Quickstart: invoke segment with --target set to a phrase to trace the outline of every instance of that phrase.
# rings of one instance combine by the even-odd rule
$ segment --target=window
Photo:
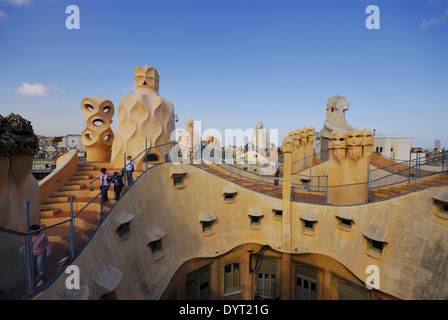
[[[307,211],[309,212],[303,212],[301,216],[302,226],[302,233],[309,235],[314,235],[315,233],[316,226],[317,220],[317,215],[313,212]]]
[[[208,233],[212,232],[212,226],[214,222],[215,221],[203,221],[201,222],[202,224],[202,229],[203,233]]]
[[[183,176],[174,176],[172,177],[173,179],[173,185],[175,186],[182,185],[183,183]]]
[[[250,219],[251,223],[250,221],[251,226],[260,226],[260,223],[261,217],[251,216]]]
[[[250,226],[255,229],[261,228],[261,220],[263,216],[263,210],[260,208],[251,208],[249,213],[250,221]]]
[[[157,253],[157,251],[161,251],[162,249],[162,245],[161,240],[157,240],[155,241],[149,242],[149,246],[153,254]]]
[[[349,283],[341,282],[338,281],[337,287],[338,289],[338,300],[367,300],[368,296],[367,291],[357,285]]]
[[[173,182],[173,186],[176,188],[181,188],[185,187],[184,183],[184,179],[186,175],[186,171],[183,168],[179,167],[174,167],[173,169],[172,167],[172,172],[171,177]]]
[[[441,211],[447,213],[448,213],[448,204],[446,203],[441,203]]]
[[[186,280],[186,296],[187,300],[210,300],[210,267],[206,266],[195,271],[187,275]]]
[[[158,156],[155,154],[147,154],[146,159],[145,157],[145,162],[158,162],[159,160]]]
[[[307,267],[303,266],[297,266],[296,269],[296,283],[295,290],[296,300],[316,300],[317,298],[318,276],[317,272]]]
[[[266,258],[264,258],[261,263],[257,273],[256,294],[259,298],[264,299],[272,299],[276,298],[276,282],[277,266],[277,262]]]
[[[435,210],[433,210],[433,213],[440,218],[444,219],[448,219],[448,191],[441,191],[440,193],[434,196],[433,197],[434,202],[435,206]]]
[[[385,242],[369,239],[368,238],[368,242],[367,253],[371,256],[376,258],[380,258],[383,251],[384,247],[386,243]]]
[[[282,210],[275,209],[273,210],[274,214],[274,218],[279,219],[283,218],[282,217]]]
[[[312,221],[308,221],[304,220],[304,228],[314,230],[314,222]]]
[[[216,217],[213,211],[209,210],[205,210],[199,213],[199,220],[201,224],[202,228],[202,234],[207,236],[213,234],[213,226],[216,219]]]
[[[354,222],[353,221],[353,215],[351,212],[341,211],[336,214],[337,222],[338,220],[338,224],[337,226],[341,229],[346,231],[350,231]]]
[[[224,201],[228,203],[230,203],[234,202],[237,194],[237,190],[232,187],[226,187],[223,193],[224,197]]]
[[[131,234],[131,230],[130,226],[131,222],[134,217],[135,216],[125,211],[121,211],[116,214],[113,219],[114,219],[115,230],[117,235],[120,240],[124,240],[128,238]]]
[[[130,231],[130,222],[125,223],[121,224],[117,227],[116,231],[120,239],[124,239],[125,238],[129,235]]]
[[[238,263],[232,263],[234,264],[229,264],[224,267],[224,294],[232,294],[238,292],[240,292],[240,264]]]
[[[257,295],[261,296],[263,298],[267,299],[271,299],[275,298],[276,288],[276,275],[274,274],[262,273],[258,273],[257,290]]]
[[[224,197],[225,200],[233,200],[235,195],[236,194],[225,194]]]
[[[316,300],[317,296],[317,284],[305,278],[297,277],[296,278],[296,299],[299,300]]]
[[[367,240],[367,246],[366,253],[371,256],[375,258],[380,258],[384,249],[384,247],[387,243],[385,240],[387,233],[384,229],[374,225],[370,225],[367,229],[363,234]]]
[[[384,243],[380,241],[372,240],[371,239],[370,244],[371,248],[378,250],[381,253],[382,252]]]
[[[162,241],[160,238],[159,240],[153,241],[148,243],[149,248],[150,247],[154,260],[160,259],[164,254],[162,246]]]
[[[162,239],[165,235],[165,232],[162,230],[156,225],[152,225],[148,231],[146,231],[147,245],[147,246],[151,251],[154,260],[158,260],[164,256],[164,253],[162,243]]]

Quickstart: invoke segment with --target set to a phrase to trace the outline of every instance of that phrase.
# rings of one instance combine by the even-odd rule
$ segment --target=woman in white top
[[[133,161],[131,157],[132,156],[127,156],[127,162],[125,167],[126,171],[127,179],[127,185],[130,186],[133,182],[133,176],[134,166]]]

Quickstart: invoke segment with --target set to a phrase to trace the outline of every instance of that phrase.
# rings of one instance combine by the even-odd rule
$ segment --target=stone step
[[[53,203],[49,203],[43,204],[40,206],[40,210],[45,211],[54,209],[58,209],[58,208],[65,212],[70,212],[70,202],[66,201],[67,202]],[[75,213],[82,209],[88,203],[90,199],[88,200],[79,201],[79,199],[75,199],[74,203],[73,204],[73,209]],[[92,202],[87,206],[85,210],[90,210],[98,212],[100,212],[101,208],[100,202],[99,199],[95,199],[97,200],[96,202]],[[103,206],[104,211],[109,211],[109,210],[111,206],[107,204]]]
[[[437,177],[435,178],[431,178],[430,181],[432,181],[437,184],[443,184],[447,183],[448,185],[448,177],[444,178],[445,177]]]
[[[398,188],[390,187],[385,190],[390,193],[397,194],[395,195],[402,194],[403,192],[403,190]]]
[[[97,219],[98,211],[83,210],[80,214],[78,214],[74,220],[74,225],[84,230],[95,229],[97,228],[99,224]],[[70,212],[62,212],[55,217],[42,217],[41,223],[49,226],[62,223],[70,219]],[[73,213],[76,214],[76,212]],[[66,224],[69,225],[69,223]]]
[[[60,191],[64,191],[81,190],[83,188],[87,187],[86,186],[85,184],[72,184],[68,185],[65,185],[60,188]]]
[[[78,171],[93,171],[95,170],[95,166],[86,164],[84,165],[79,165],[78,167]]]
[[[93,192],[88,190],[87,188],[83,190],[63,191],[58,191],[54,193],[54,196],[59,197],[65,197],[65,196],[69,197],[73,196],[76,198],[90,198],[90,199],[94,197],[100,192],[100,188],[94,188]],[[109,186],[111,187],[108,190],[108,198],[115,198],[115,193],[113,190],[113,186]]]
[[[40,216],[43,217],[50,217],[54,216],[58,214],[63,211],[59,208],[55,208],[53,209],[41,210],[40,212]]]
[[[391,196],[395,194],[382,189],[378,189],[374,190],[371,190],[370,192],[370,196],[377,198],[379,198],[383,199]]]
[[[92,179],[87,179],[85,180],[71,180],[67,181],[65,185],[67,186],[70,185],[80,185],[89,186]]]
[[[92,175],[89,174],[77,175],[76,174],[74,175],[70,178],[70,181],[75,181],[84,180],[93,179]]]
[[[399,187],[389,187],[388,190],[397,194],[402,194],[407,192],[411,190],[413,189],[409,187],[410,188],[405,187],[407,188]]]
[[[49,203],[54,203],[65,202],[70,200],[70,197],[68,196],[53,196],[48,198],[47,198],[46,202]]]

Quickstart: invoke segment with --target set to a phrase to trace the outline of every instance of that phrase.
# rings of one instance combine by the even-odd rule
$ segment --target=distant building
[[[381,137],[375,136],[374,139],[374,146],[373,151],[378,154],[385,157],[399,161],[409,160],[412,146],[412,138]]]

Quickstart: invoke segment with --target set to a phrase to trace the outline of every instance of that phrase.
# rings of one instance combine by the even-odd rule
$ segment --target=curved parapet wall
[[[46,199],[54,193],[70,179],[76,171],[78,167],[78,149],[73,149],[68,152],[61,155],[62,161],[58,158],[56,161],[57,165],[56,169],[52,171],[49,175],[39,182],[40,198],[40,204],[45,203]]]
[[[432,197],[444,190],[448,192],[448,187],[429,189],[378,203],[354,206],[326,206],[289,202],[290,210],[288,216],[278,217],[274,210],[285,210],[286,201],[261,194],[229,182],[195,167],[186,165],[162,164],[152,168],[136,182],[111,211],[108,217],[84,250],[74,262],[80,269],[82,286],[88,287],[91,299],[98,299],[108,291],[113,291],[117,299],[160,299],[178,269],[186,262],[198,258],[212,258],[221,256],[240,246],[247,244],[268,245],[279,254],[295,256],[307,254],[318,254],[338,261],[363,282],[367,277],[366,266],[377,265],[381,273],[380,289],[383,293],[406,299],[443,299],[447,296],[448,280],[447,274],[448,248],[446,240],[448,229],[448,220],[440,217],[440,205]],[[59,299],[65,289],[66,276],[61,276],[56,283],[37,297],[43,299]]]

